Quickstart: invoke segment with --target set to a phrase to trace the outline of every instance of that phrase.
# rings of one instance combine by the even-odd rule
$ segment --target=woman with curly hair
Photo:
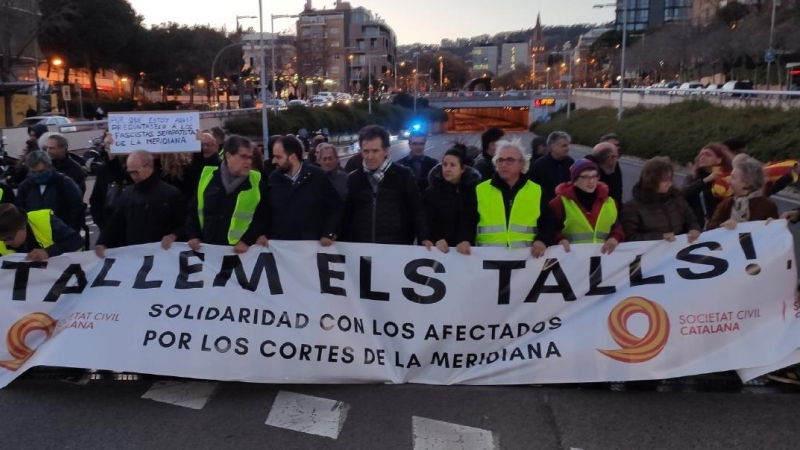
[[[188,175],[187,168],[191,162],[192,153],[166,153],[159,155],[159,161],[161,169],[160,174],[162,180],[178,188],[187,198],[191,198],[196,192],[197,186],[192,181]]]

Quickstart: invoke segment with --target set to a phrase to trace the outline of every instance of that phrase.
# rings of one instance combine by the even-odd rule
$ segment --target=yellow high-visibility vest
[[[482,246],[508,247],[513,248],[530,247],[533,243],[538,232],[537,225],[541,210],[541,187],[537,184],[528,180],[525,184],[517,193],[513,203],[508,222],[506,220],[505,204],[501,190],[491,185],[491,180],[487,180],[476,186],[476,193],[478,204],[479,222],[477,227],[476,244]]]
[[[47,209],[33,211],[27,212],[27,220],[36,240],[44,250],[54,244],[52,232],[51,219],[54,211]],[[0,242],[0,256],[4,256],[10,254],[15,253],[15,251],[7,248],[4,242]]]
[[[570,243],[604,243],[608,237],[613,226],[617,220],[618,212],[614,200],[610,197],[605,200],[601,209],[594,230],[586,216],[577,203],[571,199],[561,195],[565,213],[564,227],[562,232]]]
[[[249,173],[250,188],[239,193],[237,199],[234,211],[228,231],[228,241],[230,245],[236,245],[241,239],[246,232],[252,222],[257,207],[261,199],[261,193],[259,188],[261,177],[261,172],[251,170]],[[198,186],[197,196],[198,210],[198,214],[201,230],[204,225],[204,192],[219,167],[208,166],[204,168]]]

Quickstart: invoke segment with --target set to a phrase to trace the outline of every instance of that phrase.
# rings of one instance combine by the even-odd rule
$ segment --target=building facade
[[[536,24],[532,33],[529,45],[531,68],[531,78],[535,85],[545,78],[547,66],[547,54],[541,22],[540,14],[537,14]]]
[[[500,65],[498,68],[498,75],[502,75],[513,72],[521,67],[530,67],[530,57],[529,42],[517,42],[515,43],[504,43],[501,47],[501,58]]]
[[[615,25],[617,30],[622,30],[625,18],[623,14],[627,14],[627,31],[638,31],[653,28],[657,28],[669,23],[689,21],[692,17],[693,8],[692,0],[617,0],[616,19]]]
[[[477,77],[488,75],[493,76],[498,74],[498,63],[499,59],[498,48],[495,46],[479,46],[472,49],[472,76]]]
[[[354,92],[359,90],[361,81],[368,76],[371,70],[373,79],[388,82],[394,74],[396,57],[396,36],[393,30],[381,19],[368,10],[362,7],[353,8],[349,2],[336,2],[334,9],[314,9],[309,0],[297,20],[297,76],[300,83],[305,85],[309,93],[323,91]]]

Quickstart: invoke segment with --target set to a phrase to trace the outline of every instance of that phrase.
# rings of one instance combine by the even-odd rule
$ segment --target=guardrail
[[[627,108],[640,105],[647,106],[662,106],[687,100],[702,99],[714,104],[731,108],[737,108],[755,106],[761,106],[786,109],[800,107],[800,91],[739,90],[729,90],[717,89],[713,90],[703,89],[625,88],[623,92],[622,105]],[[620,90],[612,88],[603,89],[589,88],[580,88],[575,90],[574,101],[579,109],[593,109],[603,107],[616,107],[619,103]]]
[[[564,97],[568,96],[568,90],[562,89],[560,90],[538,90],[516,91],[470,91],[448,92],[431,92],[418,94],[418,98],[437,99],[444,99],[456,101],[461,100],[467,101],[482,100],[495,100],[504,99],[508,100],[523,99],[528,99],[538,97],[549,97],[553,98]]]

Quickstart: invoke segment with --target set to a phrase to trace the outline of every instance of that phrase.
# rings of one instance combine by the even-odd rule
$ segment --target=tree
[[[523,89],[530,84],[530,66],[526,65],[518,65],[514,70],[504,74],[494,79],[494,86],[508,90]]]
[[[118,61],[120,52],[134,35],[143,18],[137,15],[127,0],[41,0],[42,18],[40,25],[42,32],[42,44],[46,52],[56,54],[65,55],[68,67],[79,67],[84,66],[89,69],[92,94],[97,97],[96,75],[102,68],[112,68]],[[71,19],[65,23],[51,20],[53,16],[60,15],[64,9],[70,11]]]
[[[325,76],[325,72],[332,54],[331,50],[327,44],[321,29],[303,29],[297,40],[297,63],[296,67],[297,81],[302,85],[308,79]]]

